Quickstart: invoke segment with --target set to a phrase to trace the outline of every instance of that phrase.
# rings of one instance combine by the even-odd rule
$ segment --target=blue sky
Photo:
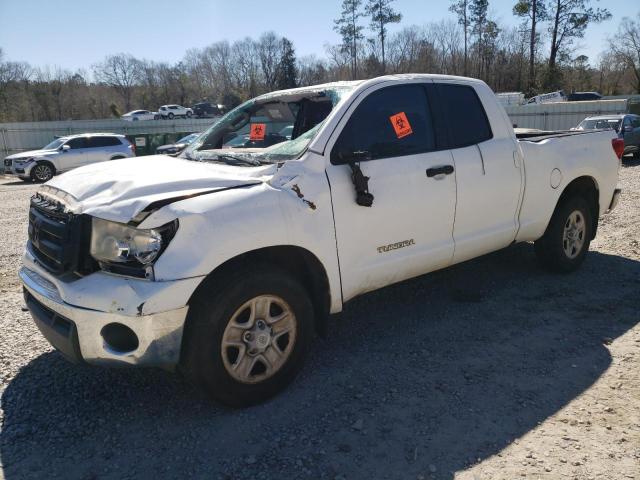
[[[310,1],[306,0],[246,0],[242,1],[194,0],[169,1],[163,0],[0,0],[0,45],[8,59],[26,61],[36,66],[59,65],[72,70],[83,68],[87,69],[108,54],[122,52],[157,61],[175,62],[181,59],[187,49],[204,46],[222,39],[234,40],[249,36],[257,37],[262,32],[272,30],[293,40],[299,55],[315,54],[323,56],[325,43],[338,43],[339,37],[332,29],[333,21],[340,9],[341,0]],[[592,61],[596,61],[598,53],[606,47],[606,38],[615,32],[622,16],[635,16],[640,6],[631,7],[638,0],[602,0],[593,4],[607,7],[613,15],[612,19],[602,24],[589,27],[586,37],[580,41],[580,52],[588,55]],[[401,25],[424,24],[453,16],[448,10],[450,0],[396,0],[396,6],[404,15]],[[515,24],[519,21],[510,13],[515,0],[490,0],[490,10],[502,23]]]

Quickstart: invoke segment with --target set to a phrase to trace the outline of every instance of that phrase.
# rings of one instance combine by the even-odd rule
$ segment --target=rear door
[[[87,154],[85,160],[85,164],[90,164],[110,160],[113,155],[119,152],[119,147],[122,143],[116,137],[104,136],[94,136],[88,138],[88,145]]]
[[[512,129],[502,117],[503,113],[490,90],[475,83],[469,84],[438,82],[435,86],[437,99],[444,114],[449,134],[449,144],[455,163],[457,187],[456,215],[453,233],[455,245],[454,263],[460,262],[508,246],[515,238],[518,225],[517,217],[524,179],[524,173]],[[491,108],[490,115],[496,120],[493,129],[485,108]]]
[[[355,101],[339,124],[334,135],[327,145],[327,174],[330,184],[344,300],[368,291],[449,265],[453,254],[453,226],[456,196],[455,175],[451,153],[439,144],[425,87],[421,82],[399,85],[374,87]],[[364,175],[369,177],[369,192],[375,196],[371,208],[357,204],[351,169],[348,163],[355,152],[360,159],[359,165]]]

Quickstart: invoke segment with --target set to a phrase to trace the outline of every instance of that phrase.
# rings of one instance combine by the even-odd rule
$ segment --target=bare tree
[[[96,80],[114,88],[121,96],[124,101],[126,111],[131,110],[131,103],[133,92],[141,77],[141,61],[129,54],[108,55],[103,62],[95,65],[93,68]]]
[[[278,77],[278,68],[280,56],[280,40],[274,32],[268,32],[261,35],[257,45],[257,49],[264,81],[267,89],[272,90],[276,88]]]
[[[636,84],[635,88],[637,93],[640,93],[640,14],[639,12],[634,20],[627,17],[623,18],[615,37],[609,39],[610,49],[615,55],[626,67],[632,71],[635,78]]]

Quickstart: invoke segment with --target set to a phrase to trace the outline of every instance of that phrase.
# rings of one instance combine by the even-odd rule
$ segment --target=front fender
[[[280,187],[264,183],[212,193],[177,202],[166,206],[151,215],[141,224],[139,228],[153,228],[178,219],[179,227],[177,234],[155,265],[154,272],[157,281],[205,276],[227,261],[247,252],[274,246],[295,246],[303,248],[315,255],[325,269],[329,283],[331,299],[331,313],[342,309],[340,284],[332,209],[328,182],[323,172],[306,172],[299,177],[293,176]]]

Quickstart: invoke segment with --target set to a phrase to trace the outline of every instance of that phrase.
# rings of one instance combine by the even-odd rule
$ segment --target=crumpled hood
[[[148,206],[153,203],[195,195],[236,187],[253,185],[263,183],[265,176],[272,175],[275,170],[274,164],[261,167],[239,167],[193,161],[161,155],[122,159],[85,166],[55,177],[42,187],[41,193],[54,197],[66,204],[75,213],[85,213],[105,219],[125,223],[133,219]]]
[[[15,160],[24,159],[37,156],[41,156],[50,155],[56,152],[56,150],[33,150],[31,151],[22,152],[10,155],[4,158]]]

